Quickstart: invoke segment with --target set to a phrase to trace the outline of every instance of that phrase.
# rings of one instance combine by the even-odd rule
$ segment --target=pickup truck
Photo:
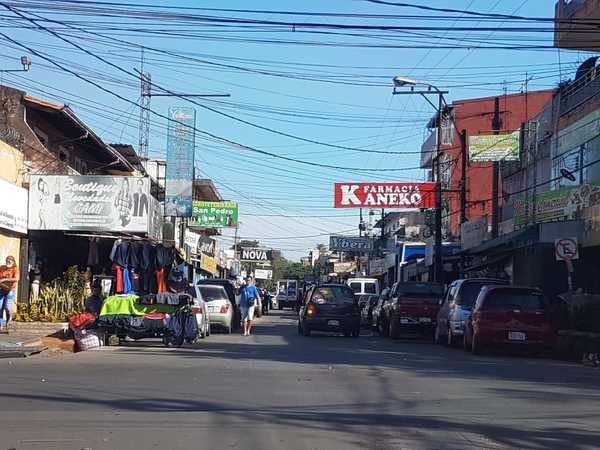
[[[273,299],[273,307],[277,307],[280,311],[284,308],[289,308],[294,309],[297,307],[297,303],[299,294],[299,285],[298,280],[279,280],[277,283],[277,293]]]
[[[436,283],[406,282],[400,282],[395,285],[391,295],[391,300],[388,305],[387,318],[388,332],[389,336],[395,339],[404,333],[417,334],[425,336],[432,337],[436,326],[436,320],[440,305],[440,301],[443,297],[444,293],[444,285]]]

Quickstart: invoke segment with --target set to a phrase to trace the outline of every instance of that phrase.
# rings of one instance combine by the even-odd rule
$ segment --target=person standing
[[[241,292],[240,304],[242,315],[242,320],[244,332],[243,336],[249,336],[251,332],[252,321],[254,316],[254,312],[255,306],[259,297],[259,293],[256,287],[253,283],[253,278],[249,275],[246,279],[246,284],[241,287]]]
[[[6,256],[5,265],[0,266],[0,330],[7,329],[12,320],[12,315],[16,294],[15,290],[18,279],[18,269],[14,256]],[[6,316],[6,321],[4,321],[4,316]],[[6,322],[6,327],[3,326]]]
[[[137,182],[137,192],[133,194],[134,209],[133,216],[136,217],[143,217],[147,215],[148,211],[148,200],[147,195],[144,191],[144,180],[140,178]]]
[[[100,280],[95,280],[91,287],[91,294],[85,301],[85,311],[94,314],[99,317],[103,302],[102,291],[101,287]]]

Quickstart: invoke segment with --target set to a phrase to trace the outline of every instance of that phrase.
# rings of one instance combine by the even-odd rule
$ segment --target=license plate
[[[425,317],[421,317],[420,319],[419,317],[419,322],[422,323],[431,323],[433,319]]]
[[[526,341],[527,339],[526,334],[521,332],[509,332],[508,334],[508,338],[509,340],[518,341]]]
[[[339,326],[339,321],[337,320],[329,320],[328,323],[329,326]]]
[[[218,312],[218,308],[216,307],[208,307],[208,311],[211,312]]]

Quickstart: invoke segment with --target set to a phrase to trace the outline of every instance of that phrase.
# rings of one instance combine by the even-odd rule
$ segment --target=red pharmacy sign
[[[435,192],[436,184],[429,182],[421,183],[399,182],[369,183],[360,183],[335,183],[335,208],[390,208],[394,209],[399,208],[435,208]]]

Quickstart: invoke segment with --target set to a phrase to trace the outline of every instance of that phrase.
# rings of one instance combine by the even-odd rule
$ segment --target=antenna
[[[150,73],[144,72],[144,47],[141,47],[141,70],[139,71],[140,83],[140,109],[139,132],[139,154],[144,159],[148,158],[150,127],[150,116],[151,94],[151,77]]]

